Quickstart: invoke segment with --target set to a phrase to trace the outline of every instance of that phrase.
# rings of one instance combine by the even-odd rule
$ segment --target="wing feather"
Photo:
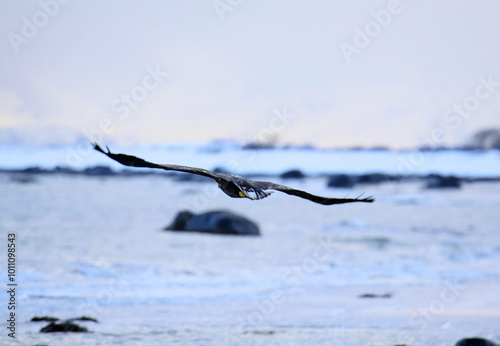
[[[254,182],[253,180],[251,185],[248,180],[238,176],[233,176],[232,182],[240,189],[246,197],[253,200],[257,200],[262,199],[268,197],[271,193],[272,192],[267,192],[262,189],[257,187],[253,184]]]
[[[348,203],[357,202],[373,202],[374,198],[370,196],[365,198],[333,198],[320,196],[309,193],[308,192],[296,189],[283,185],[275,183],[270,182],[256,181],[257,187],[263,189],[263,190],[270,189],[276,190],[287,194],[299,197],[324,205],[328,205]]]
[[[195,174],[211,178],[217,181],[219,178],[219,174],[205,169],[179,165],[163,164],[156,164],[134,156],[123,154],[115,154],[110,152],[108,147],[107,152],[102,149],[99,145],[94,143],[94,149],[106,155],[112,159],[126,166],[137,167],[141,167],[154,168],[166,170],[171,171],[178,171]]]

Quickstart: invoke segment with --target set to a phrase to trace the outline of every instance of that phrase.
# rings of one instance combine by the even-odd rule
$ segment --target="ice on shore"
[[[299,169],[305,173],[311,175],[326,173],[340,173],[357,174],[377,172],[402,176],[435,173],[446,175],[455,175],[463,177],[498,177],[500,173],[500,150],[480,151],[441,150],[437,151],[400,151],[378,150],[321,150],[292,148],[288,149],[281,148],[265,150],[243,150],[235,146],[225,146],[215,150],[208,150],[204,147],[185,144],[177,146],[162,146],[129,148],[111,147],[112,152],[130,154],[158,163],[171,163],[213,169],[218,167],[237,173],[252,173],[279,174],[292,169]],[[80,169],[95,165],[107,165],[117,169],[123,169],[121,165],[94,151],[89,144],[79,146],[31,148],[27,147],[0,147],[0,169],[36,166],[44,168],[53,168],[57,166],[68,167]]]

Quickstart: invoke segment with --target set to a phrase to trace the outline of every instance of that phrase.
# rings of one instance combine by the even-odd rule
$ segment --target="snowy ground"
[[[16,233],[18,248],[18,319],[16,344],[85,345],[166,345],[315,345],[453,345],[460,338],[478,336],[500,341],[500,217],[500,183],[469,183],[459,190],[422,190],[420,183],[407,183],[359,186],[353,191],[326,188],[326,180],[319,178],[285,183],[320,194],[338,196],[363,192],[376,197],[376,203],[324,206],[277,192],[262,201],[232,199],[217,191],[214,184],[176,182],[161,176],[95,178],[79,176],[36,176],[35,182],[22,184],[10,181],[10,174],[0,174],[0,208],[1,248],[6,249],[6,233]],[[240,237],[170,233],[161,230],[182,208],[197,211],[227,209],[251,218],[260,225],[262,237]],[[94,333],[82,334],[39,334],[42,324],[27,322],[35,315],[51,315],[64,318],[86,315],[97,318],[101,323],[82,323]],[[359,298],[362,294],[389,295],[389,297]],[[0,344],[10,343],[4,328]],[[0,272],[7,273],[4,264]]]

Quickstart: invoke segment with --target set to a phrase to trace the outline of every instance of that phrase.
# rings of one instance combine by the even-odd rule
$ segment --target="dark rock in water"
[[[98,323],[98,320],[94,318],[86,316],[80,316],[82,317],[72,318],[67,321],[73,321],[77,320],[82,321],[91,321],[97,323]]]
[[[395,177],[386,174],[378,173],[370,173],[368,174],[364,174],[360,175],[358,179],[358,183],[369,184],[378,184],[395,180]]]
[[[180,211],[176,216],[173,221],[169,226],[165,227],[165,230],[185,230],[187,225],[189,221],[195,214],[189,211]]]
[[[359,295],[358,298],[391,298],[392,296],[392,294],[388,293],[383,294],[365,293],[366,294]]]
[[[46,321],[47,322],[54,322],[59,320],[59,318],[49,316],[45,316],[39,317],[40,316],[36,316],[31,319],[32,322]]]
[[[68,321],[63,322],[59,323],[52,322],[48,325],[40,330],[41,333],[65,332],[88,332],[87,328],[78,325]]]
[[[10,180],[13,182],[22,184],[33,183],[37,181],[31,174],[27,175],[28,174],[15,174],[10,177]]]
[[[94,166],[92,167],[85,168],[82,173],[85,175],[92,176],[108,176],[113,175],[115,174],[110,167],[106,166]]]
[[[60,166],[56,166],[52,171],[53,173],[60,174],[72,174],[70,175],[78,174],[79,172],[69,167]]]
[[[251,142],[244,145],[242,147],[243,150],[257,150],[268,149],[272,149],[275,147],[271,144],[259,143],[255,142]]]
[[[355,180],[351,176],[344,174],[337,174],[339,175],[334,175],[329,177],[327,184],[327,187],[342,188],[350,188],[354,186],[355,184]]]
[[[240,235],[259,235],[260,233],[258,225],[246,218],[228,211],[213,211],[200,214],[195,214],[189,211],[180,211],[177,215],[171,225],[165,227],[166,230],[200,232],[205,233]]]
[[[181,182],[213,182],[213,179],[203,176],[194,174],[186,173],[177,173],[173,176],[175,180]]]
[[[168,176],[168,173],[161,172],[161,173],[154,170],[143,170],[145,171],[140,170],[128,169],[124,169],[116,173],[116,174],[124,177],[140,177],[145,176],[158,175],[162,174],[163,175]]]
[[[301,171],[297,169],[293,169],[285,172],[280,175],[280,178],[287,179],[302,179],[306,177],[306,175]]]
[[[457,346],[498,346],[498,344],[488,340],[480,338],[466,338],[459,341],[454,345]]]
[[[228,170],[222,167],[217,167],[212,170],[215,173],[230,174],[232,173]]]
[[[32,166],[34,167],[28,167],[24,169],[23,169],[16,171],[20,173],[33,174],[44,174],[48,173],[48,170],[41,168],[37,166]]]
[[[190,230],[213,233],[226,234],[251,235],[258,235],[259,231],[258,226],[253,222],[246,218],[227,211],[215,211],[192,216],[186,226],[186,230]]]
[[[97,319],[91,317],[85,316],[78,317],[69,319],[56,323],[56,321],[59,321],[59,318],[47,316],[40,317],[36,316],[31,319],[32,322],[36,322],[43,321],[51,323],[44,327],[39,331],[42,333],[65,332],[88,332],[87,328],[78,325],[72,322],[74,321],[90,321],[98,323]]]
[[[453,176],[443,176],[435,174],[431,174],[426,177],[426,182],[427,180],[425,187],[429,189],[434,188],[460,188],[461,186],[461,179],[457,177]]]

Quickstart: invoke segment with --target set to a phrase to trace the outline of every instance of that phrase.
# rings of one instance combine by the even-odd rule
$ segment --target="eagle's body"
[[[166,170],[178,171],[195,174],[211,178],[217,182],[220,189],[229,196],[235,198],[248,198],[254,200],[265,198],[272,193],[264,190],[277,190],[285,193],[307,199],[320,204],[327,205],[357,202],[372,202],[375,200],[371,197],[363,198],[332,198],[317,196],[301,190],[297,190],[286,186],[271,182],[250,180],[237,175],[231,174],[216,173],[205,169],[178,165],[152,163],[137,157],[123,154],[116,154],[102,150],[96,143],[93,148],[125,166],[154,168]]]

